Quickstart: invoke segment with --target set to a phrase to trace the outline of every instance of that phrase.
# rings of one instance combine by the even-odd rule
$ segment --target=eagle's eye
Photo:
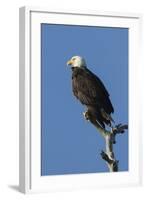
[[[76,58],[72,58],[73,62]]]

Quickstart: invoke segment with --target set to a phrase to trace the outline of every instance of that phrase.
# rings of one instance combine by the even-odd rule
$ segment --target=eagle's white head
[[[73,56],[67,63],[67,65],[71,65],[73,67],[77,67],[82,68],[86,67],[86,63],[84,58],[80,56]]]

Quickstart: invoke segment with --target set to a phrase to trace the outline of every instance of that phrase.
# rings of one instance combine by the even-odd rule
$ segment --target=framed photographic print
[[[118,13],[87,11],[51,11],[46,9],[36,8],[24,7],[20,9],[20,191],[25,193],[79,189],[138,185],[141,181],[141,134],[139,124],[139,109],[140,95],[139,84],[140,48],[141,26],[141,15],[137,14]]]

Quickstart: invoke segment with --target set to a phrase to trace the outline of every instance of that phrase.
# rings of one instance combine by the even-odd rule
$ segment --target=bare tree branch
[[[107,129],[102,128],[98,122],[88,115],[88,113],[87,111],[84,115],[85,119],[91,122],[96,128],[101,135],[105,140],[105,151],[102,151],[101,154],[102,159],[106,161],[108,167],[110,172],[116,172],[118,171],[118,167],[119,161],[115,159],[114,151],[113,148],[113,144],[117,143],[116,142],[116,135],[118,134],[122,134],[124,133],[127,128],[128,130],[128,125],[125,125],[119,124],[114,127],[111,128],[111,131],[105,130]]]

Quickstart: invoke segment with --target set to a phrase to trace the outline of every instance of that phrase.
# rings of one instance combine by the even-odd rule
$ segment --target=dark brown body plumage
[[[104,128],[105,126],[105,124],[110,125],[111,125],[111,121],[113,121],[110,115],[110,114],[114,112],[114,109],[109,98],[109,94],[100,79],[88,69],[85,67],[80,67],[82,68],[76,67],[72,67],[72,83],[73,93],[82,104],[87,106],[88,111],[87,109],[88,115],[89,115],[95,120]]]

